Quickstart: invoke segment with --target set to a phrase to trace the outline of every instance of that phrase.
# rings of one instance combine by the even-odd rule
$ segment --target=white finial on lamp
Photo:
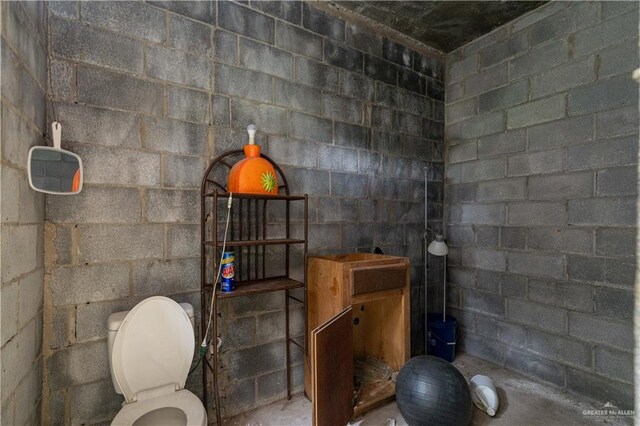
[[[249,135],[249,145],[254,145],[255,143],[255,134],[257,130],[257,127],[253,124],[251,124],[247,126],[247,131]]]

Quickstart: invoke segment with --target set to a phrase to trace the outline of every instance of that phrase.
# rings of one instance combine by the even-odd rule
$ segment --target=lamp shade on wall
[[[435,234],[435,239],[431,242],[427,248],[427,252],[435,256],[444,257],[444,266],[443,271],[444,275],[443,284],[443,309],[442,320],[443,324],[446,323],[446,276],[447,270],[446,261],[446,257],[445,257],[448,253],[448,246],[444,241],[443,234]],[[428,325],[427,328],[428,331]]]
[[[442,234],[435,234],[435,240],[430,243],[427,250],[430,254],[437,256],[446,256],[448,253],[448,247],[443,238]]]

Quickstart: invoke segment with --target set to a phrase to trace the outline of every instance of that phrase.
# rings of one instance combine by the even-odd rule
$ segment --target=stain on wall
[[[370,251],[377,245],[389,253],[409,256],[412,264],[412,320],[416,325],[412,342],[415,353],[421,352],[422,250],[424,166],[430,165],[431,225],[441,228],[444,109],[443,63],[400,45],[359,26],[328,15],[302,2],[124,2],[49,2],[53,106],[49,113],[63,123],[63,146],[81,155],[85,166],[85,186],[80,196],[47,199],[48,232],[45,341],[45,419],[53,423],[93,423],[111,420],[123,399],[115,394],[109,376],[105,324],[109,313],[130,308],[146,297],[159,294],[199,307],[199,185],[206,166],[215,155],[246,144],[246,126],[252,122],[258,126],[257,143],[283,167],[293,192],[310,194],[309,231],[311,253]],[[256,297],[237,299],[222,307],[222,356],[223,414],[227,416],[285,397],[283,320],[284,294],[275,293]],[[296,389],[302,390],[302,358],[296,359]],[[189,389],[200,393],[200,369],[188,382]],[[300,310],[292,318],[303,329]]]
[[[0,388],[1,416],[2,422],[8,424],[39,424],[42,383],[42,321],[44,266],[44,247],[43,243],[45,208],[43,195],[32,190],[29,186],[27,172],[27,158],[30,147],[44,144],[46,117],[46,56],[45,7],[43,2],[1,2],[0,44],[2,85],[1,112],[2,117],[1,130],[1,217],[0,228],[1,238],[0,329],[1,384]]]
[[[402,1],[337,1],[336,3],[345,8],[383,24],[424,44],[448,53],[463,45],[524,14],[541,6],[545,1]]]
[[[461,344],[466,352],[573,392],[629,410],[633,405],[633,289],[636,264],[636,220],[638,140],[638,87],[630,75],[638,65],[638,4],[631,2],[593,2],[585,3],[551,3],[459,49],[448,56],[446,118],[446,197],[448,233],[450,244],[450,306],[462,327]]]

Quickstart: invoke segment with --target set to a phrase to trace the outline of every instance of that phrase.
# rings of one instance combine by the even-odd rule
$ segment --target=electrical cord
[[[230,193],[227,205],[227,214],[224,235],[223,242],[222,251],[220,259],[216,278],[213,284],[211,304],[207,326],[205,332],[204,338],[200,347],[200,352],[202,357],[206,353],[207,341],[208,335],[211,328],[212,317],[213,313],[213,309],[216,297],[216,288],[221,274],[223,257],[226,249],[227,235],[230,221],[232,201],[232,193]]]
[[[213,284],[211,302],[208,321],[203,340],[199,348],[199,354],[198,361],[188,374],[189,377],[197,368],[206,354],[208,334],[211,327],[213,309],[216,298],[216,289],[221,274],[223,257],[226,249],[227,235],[230,221],[232,202],[232,192],[229,195],[227,206],[227,214],[223,242],[222,251],[219,263],[219,266],[216,277]],[[221,347],[222,341],[218,336],[217,340],[216,351]],[[216,218],[212,219],[216,221]]]
[[[187,376],[188,377],[195,371],[200,364],[206,353],[206,344],[204,347],[204,352],[203,350],[203,346],[200,346],[200,349],[198,359],[195,365],[192,367]],[[218,351],[222,344],[222,340],[219,336],[217,339],[217,341],[218,339],[216,351],[217,349]]]
[[[188,377],[197,369],[201,362],[203,358],[203,356],[199,356],[197,361],[196,363],[189,372],[187,376]]]

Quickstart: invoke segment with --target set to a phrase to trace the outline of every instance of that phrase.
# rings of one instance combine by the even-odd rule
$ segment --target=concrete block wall
[[[552,2],[454,51],[447,57],[446,94],[446,160],[445,197],[448,240],[451,246],[450,265],[450,305],[462,328],[460,343],[464,351],[582,395],[626,409],[633,409],[632,322],[634,291],[638,142],[638,89],[630,74],[638,65],[638,6],[636,2]]]
[[[42,322],[44,263],[44,196],[30,189],[27,176],[27,154],[32,146],[43,144],[46,120],[46,42],[44,2],[0,2],[0,42],[1,86],[0,93],[1,117],[0,206],[0,264],[1,268],[0,291],[0,381],[1,423],[8,425],[39,424],[42,383]]]
[[[412,264],[412,321],[415,325],[414,351],[421,351],[421,263],[424,184],[423,167],[430,164],[429,185],[433,226],[442,227],[444,102],[443,61],[411,50],[361,26],[345,22],[298,1],[106,2],[49,2],[51,68],[53,104],[48,117],[63,122],[63,146],[80,154],[85,162],[85,186],[80,196],[47,198],[45,316],[44,423],[93,423],[111,420],[123,400],[112,391],[107,359],[105,320],[111,312],[128,309],[145,297],[158,294],[189,302],[199,311],[199,184],[206,166],[215,155],[246,144],[246,125],[253,122],[258,128],[258,140],[265,152],[283,166],[293,193],[310,193],[310,253],[370,251],[377,245],[388,253],[409,256]],[[283,323],[284,294],[239,299],[222,307],[223,414],[227,416],[285,397]],[[199,370],[189,382],[189,388],[199,393]],[[302,366],[298,353],[295,381],[300,390]],[[292,319],[302,329],[301,310]]]

